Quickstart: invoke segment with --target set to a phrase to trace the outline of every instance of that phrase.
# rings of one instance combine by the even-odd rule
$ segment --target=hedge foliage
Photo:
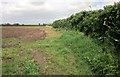
[[[53,22],[52,26],[55,28],[60,28],[71,29],[75,29],[85,33],[85,35],[89,35],[89,36],[97,38],[97,39],[103,43],[108,43],[108,45],[110,45],[116,48],[115,49],[115,50],[118,54],[120,51],[119,52],[120,44],[120,2],[116,3],[114,3],[114,5],[105,6],[104,9],[89,11],[84,11],[77,13],[76,14],[71,16],[66,19],[57,20]]]
[[[86,35],[96,39],[102,44],[104,45],[103,50],[103,51],[111,49],[110,51],[118,57],[118,63],[120,59],[119,57],[120,53],[120,2],[116,2],[118,3],[114,3],[114,5],[110,5],[104,6],[104,9],[95,10],[85,11],[81,11],[81,12],[74,14],[76,15],[71,15],[71,16],[65,19],[62,19],[54,21],[52,25],[55,28],[63,28],[67,30],[68,29],[74,29],[78,31],[82,32]],[[120,70],[119,67],[118,70]]]

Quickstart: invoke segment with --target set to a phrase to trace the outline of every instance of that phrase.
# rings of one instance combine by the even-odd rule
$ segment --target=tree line
[[[0,24],[0,26],[44,26],[49,25],[44,23],[42,24],[38,23],[40,24],[25,24],[13,23],[15,24],[7,23],[3,23],[5,24]]]

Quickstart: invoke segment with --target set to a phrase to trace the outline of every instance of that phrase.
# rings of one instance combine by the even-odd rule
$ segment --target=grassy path
[[[82,56],[84,55],[79,56],[73,51],[75,51],[74,49],[72,50],[69,45],[66,44],[71,44],[69,41],[70,40],[75,39],[70,39],[69,36],[72,37],[72,34],[76,34],[74,32],[60,31],[56,31],[49,27],[46,28],[43,28],[44,31],[45,29],[47,36],[46,34],[46,39],[42,40],[33,41],[29,42],[24,42],[18,39],[14,38],[9,38],[3,39],[3,42],[6,43],[12,44],[12,46],[10,46],[3,48],[3,74],[36,74],[34,75],[40,74],[44,74],[61,75],[67,75],[71,74],[76,75],[80,74],[81,75],[92,74],[92,73],[89,66],[84,60]],[[85,37],[81,34],[77,34],[82,36],[79,36],[83,38]],[[82,40],[85,41],[85,39],[81,39],[81,41],[82,43]],[[81,49],[85,50],[82,48],[81,48]],[[74,45],[73,47],[75,47]],[[68,39],[68,42],[67,41]]]
[[[80,74],[84,75],[89,74],[91,74],[91,72],[88,65],[81,59],[81,61],[79,58],[79,62],[81,62],[78,64],[75,54],[61,42],[60,38],[62,34],[61,35],[56,37],[57,36],[49,37],[46,39],[41,41],[37,41],[34,46],[35,49],[33,50],[36,50],[38,54],[35,56],[38,56],[40,54],[38,59],[36,60],[40,66],[41,72],[43,74],[57,74],[57,75],[61,74],[65,75],[70,74],[75,74],[73,75]],[[45,60],[40,62],[38,61],[39,59],[41,54],[43,54],[45,55],[41,57],[45,58],[42,60]],[[81,67],[81,68],[76,67],[81,63]],[[38,51],[39,52],[40,52],[39,54]]]

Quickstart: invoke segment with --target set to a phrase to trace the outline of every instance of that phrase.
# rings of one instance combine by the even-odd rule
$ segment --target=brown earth
[[[20,38],[18,39],[28,41],[34,40],[45,39],[43,38],[51,36],[60,35],[58,33],[53,30],[49,27],[41,26],[3,26],[2,29],[2,38]]]
[[[44,39],[46,36],[46,32],[42,29],[40,28],[42,27],[30,27],[24,26],[26,27],[20,26],[4,26],[6,27],[2,27],[2,36],[3,40],[5,38],[17,38],[21,40],[27,41],[31,41],[40,39]]]

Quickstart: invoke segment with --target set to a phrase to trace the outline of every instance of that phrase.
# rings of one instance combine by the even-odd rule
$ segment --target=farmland
[[[2,33],[3,37],[2,42],[2,58],[3,62],[2,71],[3,75],[62,75],[71,75],[69,74],[76,75],[89,75],[93,74],[93,73],[88,63],[87,64],[87,59],[91,59],[93,58],[96,60],[102,57],[106,57],[100,52],[102,51],[102,47],[99,46],[93,42],[91,41],[93,40],[88,37],[84,36],[84,35],[85,34],[74,31],[69,31],[57,29],[47,26],[43,27],[28,27],[30,26],[24,27],[16,27],[4,26],[6,27],[2,27],[4,33]],[[111,55],[107,54],[110,56],[107,58],[112,60],[110,61],[114,63],[114,62]],[[99,53],[100,54],[93,57],[90,56],[97,54]],[[70,39],[71,36],[75,36],[71,38]],[[33,33],[37,32],[36,34]],[[12,30],[12,34],[11,32]],[[37,33],[37,37],[36,35]]]
[[[16,27],[12,27],[8,26],[6,27],[2,27],[2,31],[3,35],[2,33],[2,38],[17,38],[21,40],[30,41],[40,39],[44,39],[46,35],[43,29],[42,31],[40,28],[35,27],[31,28],[33,27],[20,27],[22,26]]]
[[[36,25],[14,25],[16,24],[11,25],[3,24],[1,28],[2,32],[2,37],[0,40],[2,40],[2,74],[5,75],[119,75],[120,73],[119,59],[120,43],[120,36],[119,38],[120,32],[120,2],[116,3],[113,4],[115,5],[109,5],[104,7],[104,9],[86,11],[82,11],[71,16],[67,18],[57,20],[52,23],[48,25],[44,24],[44,26],[40,26],[40,24],[35,26]]]
[[[75,58],[74,54],[64,47],[65,46],[60,44],[62,43],[58,41],[59,38],[62,34],[62,32],[57,32],[52,29],[53,28],[47,27],[16,27],[4,26],[6,27],[2,27],[3,34],[2,32],[3,38],[2,46],[3,66],[3,75],[14,75],[19,74],[17,75],[24,74],[29,74],[27,75],[33,74],[37,75],[42,74],[79,74],[91,74],[91,72],[89,69],[88,71],[89,67],[83,62],[80,63],[83,65],[85,65],[86,66],[81,68],[87,70],[82,71],[81,69],[82,73],[78,68],[76,68]],[[67,54],[63,54],[66,53],[66,50],[68,51]],[[37,33],[35,33],[36,31]],[[35,35],[37,34],[37,36]]]

